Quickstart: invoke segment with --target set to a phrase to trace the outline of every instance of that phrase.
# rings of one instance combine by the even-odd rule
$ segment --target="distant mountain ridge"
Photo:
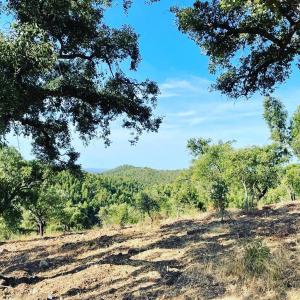
[[[147,167],[137,167],[129,165],[123,165],[113,169],[102,172],[103,176],[121,177],[125,177],[140,182],[145,186],[149,186],[157,184],[164,184],[173,182],[179,175],[183,170],[160,170],[154,169]]]
[[[96,174],[98,173],[102,173],[108,170],[104,168],[85,168],[84,170],[87,172]]]

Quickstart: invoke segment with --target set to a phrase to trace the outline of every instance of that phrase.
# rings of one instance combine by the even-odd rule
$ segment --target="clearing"
[[[0,291],[0,299],[130,299],[284,299],[300,299],[300,237],[299,230],[300,202],[288,203],[269,210],[259,210],[247,216],[238,211],[232,212],[232,220],[223,224],[211,214],[202,214],[198,218],[182,219],[152,226],[140,225],[123,228],[103,229],[47,237],[4,242],[0,246],[0,266],[3,274],[9,281],[2,280]],[[281,289],[267,285],[262,278],[244,280],[231,274],[228,269],[237,256],[244,243],[252,238],[260,238],[274,252],[280,250],[285,256],[281,273],[284,285]]]

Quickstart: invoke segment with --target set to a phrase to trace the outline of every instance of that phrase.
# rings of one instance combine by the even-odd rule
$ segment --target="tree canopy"
[[[196,42],[210,58],[210,72],[221,72],[214,87],[227,95],[236,98],[243,96],[250,96],[257,91],[267,94],[273,91],[276,84],[284,82],[290,75],[293,61],[298,61],[300,50],[299,44],[300,38],[300,18],[299,1],[295,0],[218,0],[206,1],[196,0],[192,7],[180,8],[174,8],[177,18],[179,29]]]
[[[287,122],[288,114],[286,110],[281,101],[273,97],[266,97],[264,101],[264,118],[271,132],[271,136],[272,140],[280,144],[285,144],[289,141],[288,134],[288,126]]]
[[[74,129],[83,141],[87,142],[92,138],[100,136],[108,146],[111,122],[119,118],[123,119],[122,126],[131,130],[134,134],[131,142],[135,142],[142,131],[157,131],[162,119],[153,115],[153,110],[159,90],[155,82],[150,80],[138,81],[127,76],[128,71],[136,71],[141,58],[138,45],[138,36],[131,27],[125,25],[120,28],[111,28],[104,20],[105,10],[116,1],[98,0],[79,1],[69,0],[56,1],[44,0],[34,1],[9,0],[1,1],[5,11],[13,20],[9,30],[0,32],[0,131],[2,142],[5,142],[5,136],[10,132],[33,137],[33,150],[39,159],[60,163],[61,161],[73,163],[78,155],[71,145],[71,133]],[[130,1],[124,1],[124,8],[129,7]]]
[[[300,108],[299,106],[293,115],[290,119],[286,109],[280,100],[276,98],[267,96],[264,101],[264,118],[266,122],[269,127],[271,134],[271,139],[281,147],[282,154],[286,155],[290,155],[294,154],[298,159],[300,156]]]
[[[272,144],[262,147],[256,146],[238,149],[230,153],[228,167],[227,176],[232,180],[233,184],[239,184],[244,191],[244,204],[245,208],[252,207],[260,201],[267,193],[270,189],[275,187],[278,185],[280,172],[282,166],[286,161],[280,148],[276,144]],[[248,202],[250,197],[251,203]]]
[[[5,148],[0,149],[0,216],[8,223],[12,225],[18,222],[21,213],[20,206],[24,199],[39,182],[40,176],[36,163],[24,161],[20,154],[13,148],[3,147]]]
[[[122,179],[126,178],[135,181],[139,182],[145,187],[152,186],[156,184],[161,184],[165,183],[165,184],[169,183],[174,182],[181,172],[181,170],[158,170],[150,168],[144,167],[136,167],[128,165],[125,165],[106,171],[102,173],[104,176],[108,176],[114,178],[118,178]]]

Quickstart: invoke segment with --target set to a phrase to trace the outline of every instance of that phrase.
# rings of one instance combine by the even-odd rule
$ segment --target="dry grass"
[[[233,252],[233,259],[224,258],[220,269],[223,278],[230,278],[236,282],[236,294],[240,292],[251,299],[259,295],[260,299],[285,299],[287,296],[286,291],[294,279],[299,279],[300,277],[294,260],[291,260],[289,250],[281,246],[273,252],[271,252],[264,256],[264,250],[270,249],[267,246],[263,245],[253,259],[249,259],[248,251],[249,253],[249,246],[255,248],[256,241],[249,241],[247,245],[243,245]],[[249,269],[250,265],[253,267]],[[295,278],[290,278],[291,276]]]
[[[45,299],[49,297],[53,299],[122,299],[126,300],[171,299],[216,299],[220,300],[255,299],[280,299],[295,300],[300,299],[300,241],[299,226],[300,208],[298,202],[296,206],[278,206],[267,216],[260,211],[247,216],[237,211],[232,215],[232,221],[222,224],[211,214],[204,214],[197,217],[163,222],[159,220],[154,224],[140,224],[136,226],[96,230],[85,232],[51,236],[43,239],[28,237],[18,241],[12,241],[2,244],[0,248],[6,250],[1,254],[0,265],[3,274],[11,279],[11,287],[0,289],[0,299]],[[261,245],[254,244],[257,239],[262,241]]]

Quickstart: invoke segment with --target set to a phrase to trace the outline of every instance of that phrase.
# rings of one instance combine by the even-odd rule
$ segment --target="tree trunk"
[[[223,224],[224,220],[224,210],[222,209],[220,210],[221,216],[221,221]]]
[[[44,232],[45,222],[41,221],[40,220],[38,226],[39,230],[39,234],[42,238],[44,234]]]
[[[257,198],[257,202],[258,202],[267,194],[268,190],[268,189],[266,186],[261,192],[257,187],[257,189],[259,192],[259,194]]]
[[[255,199],[254,194],[252,194],[251,197],[251,208],[253,211],[254,207],[254,197]]]
[[[249,208],[248,197],[248,193],[247,188],[244,182],[243,181],[244,193],[244,208],[247,212]]]

